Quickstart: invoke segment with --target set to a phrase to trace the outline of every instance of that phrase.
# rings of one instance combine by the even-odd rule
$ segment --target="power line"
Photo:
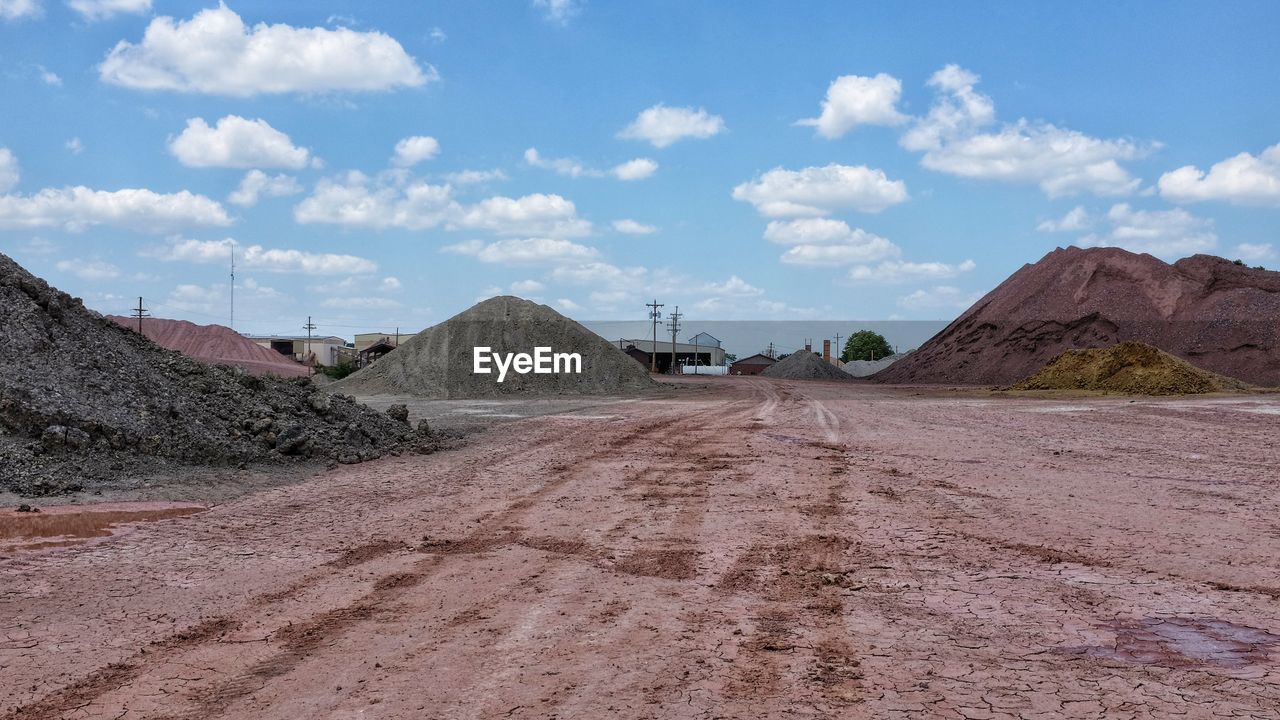
[[[139,334],[143,334],[142,321],[143,319],[150,316],[143,304],[143,298],[139,295],[137,308],[133,310],[133,316],[138,320],[138,326],[137,330]]]

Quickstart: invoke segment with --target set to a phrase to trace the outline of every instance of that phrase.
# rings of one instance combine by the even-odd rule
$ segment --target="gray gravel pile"
[[[439,399],[566,395],[624,395],[651,391],[658,387],[641,365],[606,340],[549,307],[510,295],[488,299],[412,338],[374,364],[333,385],[334,390],[359,394],[403,394]],[[581,357],[581,373],[520,374],[510,370],[500,384],[496,368],[489,375],[473,373],[473,349],[478,346],[491,348],[494,353],[533,353],[536,347],[547,347],[557,353],[578,353]]]
[[[0,488],[24,495],[46,495],[113,486],[132,476],[155,474],[184,466],[233,467],[256,462],[286,462],[317,457],[348,463],[375,458],[390,449],[428,443],[425,433],[416,435],[406,423],[373,411],[351,399],[319,392],[306,377],[287,380],[250,375],[239,369],[210,366],[165,349],[85,308],[81,301],[55,289],[0,254],[0,342],[9,357],[0,378]]]
[[[856,360],[845,363],[841,366],[841,370],[855,377],[867,377],[887,368],[894,363],[907,355],[907,353],[898,353],[883,358],[872,361],[868,360]]]
[[[763,376],[780,379],[807,380],[821,380],[852,381],[853,377],[834,365],[823,361],[820,355],[801,349],[791,354],[762,371]]]

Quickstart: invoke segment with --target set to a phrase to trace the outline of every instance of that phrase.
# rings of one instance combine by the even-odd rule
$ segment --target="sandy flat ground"
[[[1000,398],[853,385],[726,378],[691,383],[674,397],[608,403],[497,424],[456,450],[348,467],[80,545],[12,554],[0,562],[0,718],[509,718],[1280,717],[1280,396],[1164,400]]]

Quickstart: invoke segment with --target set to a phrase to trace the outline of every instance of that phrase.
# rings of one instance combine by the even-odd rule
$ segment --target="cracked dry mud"
[[[458,450],[349,467],[89,544],[10,556],[0,562],[0,718],[859,718],[936,717],[1262,718],[1280,716],[1280,516],[1276,492],[1280,420],[1274,396],[1155,401],[987,398],[854,385],[733,378],[693,386],[673,399],[641,400],[499,425]]]

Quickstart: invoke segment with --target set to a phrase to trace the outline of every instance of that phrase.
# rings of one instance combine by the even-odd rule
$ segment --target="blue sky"
[[[695,319],[949,319],[1016,269],[1063,244],[1118,245],[1171,260],[1200,251],[1280,266],[1280,43],[1274,42],[1280,7],[1272,3],[915,4],[611,2],[184,3],[162,0],[0,0],[0,250],[103,312],[123,312],[142,294],[155,315],[227,323],[230,253],[237,255],[236,329],[288,333],[312,315],[323,332],[425,327],[493,294],[512,293],[546,302],[579,319],[631,319],[655,296]]]

